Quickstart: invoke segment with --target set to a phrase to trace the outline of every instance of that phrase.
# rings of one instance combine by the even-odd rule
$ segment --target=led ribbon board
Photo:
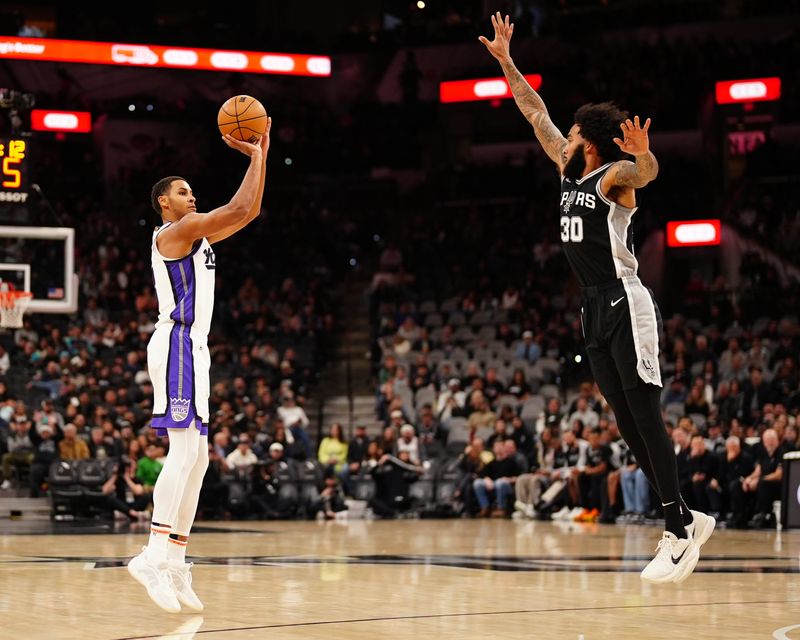
[[[716,104],[727,104],[746,103],[762,101],[775,101],[780,98],[781,86],[780,78],[775,77],[716,82]]]
[[[143,67],[150,67],[275,74],[324,77],[331,75],[331,58],[326,56],[210,49],[82,41],[0,36],[0,58]]]
[[[440,82],[440,102],[445,103],[502,99],[513,97],[510,87],[504,77],[450,81]],[[538,74],[524,76],[534,90],[538,90],[542,83],[542,76]]]
[[[686,247],[720,245],[721,239],[721,227],[720,220],[715,220],[678,221],[667,222],[667,245],[670,247]]]

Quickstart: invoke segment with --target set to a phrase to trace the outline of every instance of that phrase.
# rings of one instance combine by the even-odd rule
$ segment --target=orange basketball
[[[247,95],[238,95],[228,99],[219,110],[217,119],[219,130],[223,135],[228,134],[239,140],[251,143],[257,142],[260,136],[265,133],[267,125],[267,114],[263,105],[256,99]]]

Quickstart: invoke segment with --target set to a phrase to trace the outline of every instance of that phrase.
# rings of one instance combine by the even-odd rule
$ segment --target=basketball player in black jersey
[[[632,120],[612,103],[588,104],[579,108],[566,139],[551,120],[541,97],[530,87],[511,59],[509,47],[514,25],[498,13],[492,17],[494,40],[478,38],[500,63],[519,108],[532,127],[547,156],[557,165],[561,177],[560,232],[564,253],[582,289],[581,318],[592,371],[617,420],[620,431],[663,503],[666,527],[654,558],[642,572],[642,580],[655,583],[680,582],[690,575],[699,559],[699,550],[714,530],[715,519],[687,508],[680,495],[675,454],[663,422],[660,406],[662,385],[659,362],[660,313],[650,290],[644,287],[637,277],[638,265],[633,253],[630,225],[636,209],[636,189],[646,186],[658,174],[658,163],[648,144],[649,117],[642,127],[638,115]]]

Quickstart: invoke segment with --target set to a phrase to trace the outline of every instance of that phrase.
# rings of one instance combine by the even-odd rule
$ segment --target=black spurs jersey
[[[568,261],[581,286],[586,287],[608,283],[623,277],[637,275],[638,264],[634,256],[632,238],[629,227],[636,208],[629,209],[609,200],[601,193],[600,182],[613,163],[608,163],[580,179],[574,180],[561,176],[560,219],[560,233],[563,248]]]

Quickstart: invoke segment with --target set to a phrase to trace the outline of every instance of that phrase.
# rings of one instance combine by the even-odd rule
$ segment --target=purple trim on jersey
[[[160,437],[169,436],[169,429],[182,428],[187,428],[191,425],[187,425],[180,427],[174,425],[168,425],[164,427],[154,427],[157,435]],[[194,425],[200,432],[201,435],[206,436],[208,435],[208,423],[203,423],[200,418],[197,418]]]
[[[202,417],[198,416],[194,399],[195,391],[193,345],[191,337],[191,330],[195,315],[195,307],[196,281],[192,256],[188,256],[181,260],[165,263],[175,299],[176,305],[170,316],[174,323],[170,335],[167,370],[167,406],[164,415],[153,416],[152,425],[160,435],[166,435],[165,430],[169,428],[185,428],[197,422],[202,425]]]

